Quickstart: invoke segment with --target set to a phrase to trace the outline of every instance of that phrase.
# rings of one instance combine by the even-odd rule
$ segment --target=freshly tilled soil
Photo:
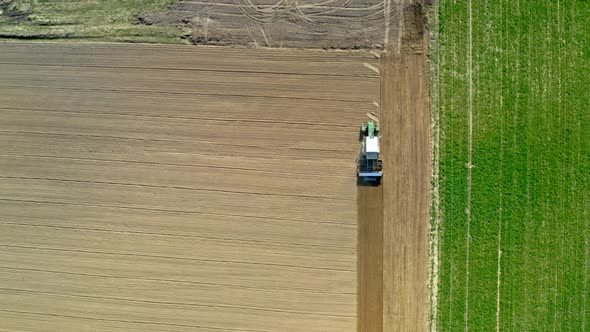
[[[358,126],[379,98],[379,77],[363,64],[379,65],[373,56],[365,53],[253,51],[135,45],[7,43],[0,45],[0,188],[0,285],[0,320],[3,328],[27,331],[323,331],[355,331],[357,316],[357,193],[355,177]]]

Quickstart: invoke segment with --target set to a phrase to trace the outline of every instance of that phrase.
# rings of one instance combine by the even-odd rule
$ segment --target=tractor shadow
[[[364,181],[360,179],[357,176],[357,180],[356,183],[357,187],[379,187],[381,184],[381,180],[377,181]]]

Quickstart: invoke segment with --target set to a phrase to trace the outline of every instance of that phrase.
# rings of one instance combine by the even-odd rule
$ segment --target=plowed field
[[[365,64],[378,66],[378,60],[366,53],[334,53],[204,49],[98,44],[33,44],[9,43],[0,45],[0,259],[0,320],[4,331],[354,331],[357,326],[357,193],[354,164],[358,148],[357,127],[379,98],[379,76]]]

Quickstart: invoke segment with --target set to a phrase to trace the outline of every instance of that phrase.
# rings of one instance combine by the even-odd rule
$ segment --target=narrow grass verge
[[[52,40],[66,40],[70,39],[94,41],[113,41],[163,43],[183,43],[181,36],[187,33],[183,28],[170,25],[144,25],[139,23],[137,18],[141,13],[163,11],[175,3],[175,0],[104,0],[100,1],[86,0],[75,1],[65,0],[0,0],[0,39]]]

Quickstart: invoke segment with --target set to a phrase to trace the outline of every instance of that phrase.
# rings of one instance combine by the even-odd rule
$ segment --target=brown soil
[[[357,191],[354,171],[358,126],[378,98],[379,79],[364,63],[378,65],[373,57],[364,53],[295,52],[98,44],[43,44],[7,43],[0,45],[0,113],[0,248],[0,319],[3,330],[36,331],[355,331],[357,326]]]
[[[383,187],[358,186],[358,208],[359,228],[358,233],[359,243],[358,278],[359,282],[358,289],[358,332],[383,332],[383,326],[383,242]]]
[[[382,46],[387,38],[389,42],[397,40],[399,11],[392,0],[370,0],[362,1],[334,0],[324,1],[320,4],[314,0],[285,1],[263,0],[231,0],[199,1],[180,0],[166,13],[145,13],[138,18],[140,22],[146,24],[174,24],[189,27],[193,32],[186,37],[196,45],[235,45],[259,47],[333,48],[344,49],[373,48]]]
[[[426,331],[428,327],[428,241],[429,211],[431,198],[430,181],[431,172],[430,133],[430,110],[428,100],[428,68],[426,55],[423,50],[405,49],[398,55],[390,53],[382,57],[382,100],[384,169],[392,171],[384,173],[383,186],[384,217],[383,235],[384,243],[383,279],[384,299],[383,331]]]
[[[429,306],[428,299],[428,230],[430,218],[429,212],[431,197],[430,183],[431,167],[430,111],[428,97],[428,65],[426,51],[426,22],[422,5],[414,3],[406,7],[401,49],[390,49],[381,55],[381,105],[382,155],[384,163],[383,185],[379,188],[359,188],[359,332],[408,331],[427,331]]]

